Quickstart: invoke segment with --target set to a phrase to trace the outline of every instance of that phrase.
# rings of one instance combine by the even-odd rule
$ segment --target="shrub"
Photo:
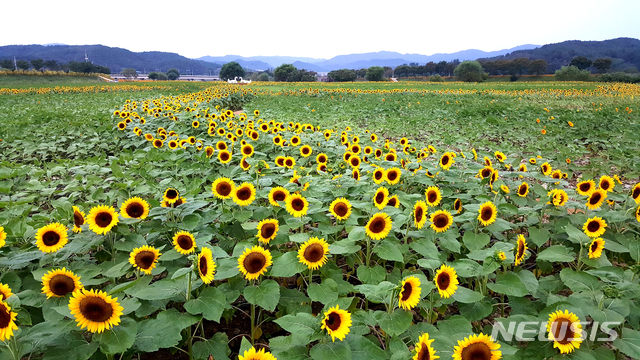
[[[457,66],[454,70],[454,74],[456,78],[462,81],[469,82],[479,82],[483,81],[484,70],[481,64],[477,61],[464,61]]]
[[[591,73],[587,70],[581,70],[575,66],[564,66],[555,72],[555,76],[556,80],[563,81],[591,81]]]
[[[431,82],[444,82],[444,79],[438,74],[428,77],[430,78],[427,79]]]

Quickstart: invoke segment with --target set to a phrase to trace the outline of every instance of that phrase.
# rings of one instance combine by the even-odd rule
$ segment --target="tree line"
[[[11,70],[30,70],[43,71],[47,70],[52,71],[57,71],[85,73],[97,73],[110,74],[111,72],[108,67],[92,64],[91,62],[80,62],[70,61],[66,63],[59,63],[55,60],[34,59],[30,61],[21,59],[17,60],[9,59],[0,60],[0,68]]]

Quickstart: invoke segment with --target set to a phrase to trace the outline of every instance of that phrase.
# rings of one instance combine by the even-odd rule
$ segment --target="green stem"
[[[404,244],[407,244],[408,238],[408,234],[410,227],[410,223],[407,223],[407,227],[405,235],[403,241]]]
[[[255,305],[253,304],[251,304],[251,342],[252,346],[254,345],[255,329]]]
[[[370,245],[371,241],[368,236],[366,239],[367,241],[367,247],[366,252],[367,250],[366,259],[366,267],[370,267],[370,265],[371,252]]]
[[[580,248],[580,250],[578,256],[576,268],[576,271],[580,271],[581,269],[582,261],[582,257],[584,245],[583,247],[581,243]]]
[[[312,277],[313,269],[311,268],[309,268],[309,276],[308,285],[309,287],[312,283]]]
[[[193,360],[193,354],[192,347],[193,343],[192,328],[190,325],[187,329],[188,342],[187,340],[189,359]],[[192,289],[192,274],[191,270],[188,274],[188,280],[187,289],[185,297],[187,302],[190,300],[190,297]]]

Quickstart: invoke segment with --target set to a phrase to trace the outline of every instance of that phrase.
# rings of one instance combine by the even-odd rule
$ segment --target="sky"
[[[187,0],[172,2],[141,0],[114,0],[107,2],[68,0],[32,0],[27,3],[15,1],[2,4],[2,31],[0,35],[0,45],[49,44],[85,45],[96,44],[124,48],[135,52],[150,51],[172,52],[191,58],[231,55],[250,56],[290,56],[326,59],[339,55],[383,51],[429,55],[437,53],[450,53],[468,49],[491,51],[506,49],[525,44],[541,45],[569,40],[603,40],[621,37],[640,38],[640,0],[536,0],[530,1],[498,0],[418,1],[398,0],[381,2],[340,0],[292,1],[270,0],[253,1]]]

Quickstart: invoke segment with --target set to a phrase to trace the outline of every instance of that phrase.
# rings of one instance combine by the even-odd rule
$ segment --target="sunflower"
[[[388,184],[393,185],[397,184],[400,180],[401,176],[401,172],[400,168],[392,167],[385,172],[385,180],[386,180]]]
[[[302,195],[298,194],[291,194],[286,199],[286,208],[287,212],[293,216],[298,218],[303,216],[307,213],[309,206],[308,201]]]
[[[329,308],[329,310],[324,313],[324,317],[321,322],[321,329],[326,329],[328,334],[332,337],[332,341],[335,341],[335,337],[342,341],[350,331],[350,328],[352,324],[351,315],[348,311],[339,309],[338,304],[334,307]]]
[[[547,176],[551,174],[552,172],[552,168],[548,162],[546,162],[542,164],[540,168],[543,174]]]
[[[235,189],[232,194],[232,199],[237,205],[242,206],[247,206],[251,204],[255,199],[256,191],[254,185],[251,183],[245,182]]]
[[[381,184],[386,178],[386,174],[384,169],[379,167],[375,169],[372,176],[373,181],[377,184]]]
[[[477,218],[483,226],[487,226],[495,222],[497,215],[497,209],[495,205],[490,201],[488,201],[481,205],[479,210],[479,214]]]
[[[109,232],[119,221],[118,214],[113,207],[104,205],[100,205],[91,209],[87,217],[87,221],[89,225],[89,229],[93,231],[98,234],[105,234]]]
[[[156,266],[157,261],[160,255],[161,255],[159,251],[153,247],[147,245],[143,245],[145,246],[135,248],[131,251],[129,259],[129,263],[135,267],[139,268],[141,272],[150,275],[152,271]]]
[[[387,206],[391,206],[399,209],[400,203],[399,199],[397,195],[393,195],[389,197],[387,204]]]
[[[387,205],[388,201],[389,191],[384,187],[379,187],[376,191],[373,197],[374,206],[379,209],[381,210],[382,209]]]
[[[494,154],[495,158],[501,163],[505,163],[504,162],[507,158],[507,156],[503,153],[499,151],[496,151]]]
[[[486,166],[481,169],[480,169],[478,173],[478,177],[482,179],[490,177],[494,171],[494,169],[490,166]]]
[[[510,190],[508,186],[504,184],[500,186],[501,191],[502,191],[506,194],[510,193]]]
[[[448,170],[455,162],[453,158],[449,152],[445,152],[442,156],[439,161],[439,166],[444,170]]]
[[[163,200],[161,204],[161,207],[169,207],[174,208],[187,202],[187,201],[184,197],[180,197],[178,200],[173,203],[169,203]]]
[[[631,192],[631,195],[637,204],[640,203],[640,183],[637,183],[633,188]]]
[[[613,178],[605,175],[604,175],[600,178],[599,183],[599,188],[606,191],[613,191],[614,189],[615,183]]]
[[[278,202],[284,202],[289,196],[289,191],[282,187],[275,187],[270,190],[268,197],[270,204],[274,206],[279,207],[280,206]]]
[[[524,235],[520,234],[517,238],[517,245],[515,257],[515,265],[517,266],[524,261],[525,256],[528,249],[526,241]]]
[[[218,151],[227,150],[228,148],[228,147],[225,141],[224,141],[221,140],[216,143],[216,148]]]
[[[257,350],[253,347],[252,347],[248,350],[244,351],[243,355],[239,355],[238,360],[278,360],[269,352],[268,352],[263,348],[259,350]]]
[[[35,237],[36,239],[36,244],[39,250],[46,253],[51,253],[56,252],[62,248],[68,242],[67,227],[59,223],[53,223],[40,228],[37,232]]]
[[[500,348],[500,345],[495,342],[491,336],[481,333],[479,334],[475,334],[458,341],[458,345],[454,347],[453,360],[498,360],[502,358],[502,352],[496,350]]]
[[[316,270],[323,266],[327,261],[326,255],[329,251],[328,244],[324,239],[320,239],[316,237],[312,237],[307,241],[303,243],[298,252],[298,256],[299,262],[305,265],[312,270]]]
[[[398,306],[406,310],[410,310],[416,306],[420,300],[421,296],[421,284],[419,279],[413,275],[402,280],[400,287],[401,287],[398,302]]]
[[[204,246],[201,251],[197,256],[196,263],[198,270],[199,275],[204,284],[210,284],[214,280],[214,276],[216,268],[217,267],[213,259],[213,255],[210,249]]]
[[[254,280],[265,273],[268,267],[272,265],[272,257],[270,251],[258,246],[254,246],[251,248],[247,248],[239,258],[238,261],[238,266],[240,273],[241,271],[247,280]]]
[[[519,165],[518,171],[523,172],[527,172],[527,167],[525,163],[523,163]]]
[[[180,231],[175,234],[173,238],[172,237],[174,247],[177,252],[182,254],[187,255],[195,251],[196,246],[197,247],[194,236],[190,233],[186,231]]]
[[[177,190],[173,188],[168,188],[164,193],[163,197],[163,201],[168,202],[166,203],[172,204],[177,201],[180,197],[178,190]]]
[[[252,145],[250,144],[246,144],[242,146],[241,150],[241,154],[244,156],[250,157],[253,156],[254,152],[254,149]]]
[[[212,185],[212,191],[215,196],[220,199],[227,199],[231,198],[235,190],[235,186],[234,182],[230,179],[225,177],[222,177],[215,180]]]
[[[442,198],[440,190],[437,187],[433,186],[429,186],[425,192],[426,201],[429,206],[434,207],[440,204],[440,202]]]
[[[308,157],[312,155],[312,150],[311,146],[307,145],[303,145],[300,149],[300,152],[301,156],[306,157]]]
[[[292,157],[285,157],[284,162],[284,166],[290,169],[292,169],[295,165],[295,159]]]
[[[605,240],[601,238],[597,238],[592,240],[591,244],[589,246],[589,252],[588,254],[590,259],[594,259],[600,258],[601,255],[605,245]]]
[[[558,189],[553,189],[553,190],[548,193],[548,196],[552,197],[551,198],[551,203],[556,206],[564,206],[568,200],[568,196],[566,192],[564,190]]]
[[[419,338],[418,342],[415,345],[414,349],[416,353],[412,358],[412,360],[435,360],[441,358],[435,354],[435,349],[431,345],[435,339],[429,339],[429,333],[423,333]]]
[[[321,153],[316,156],[316,162],[319,163],[327,163],[328,159],[327,155],[325,153]]]
[[[386,154],[384,159],[387,161],[396,161],[397,159],[397,154],[392,152]]]
[[[88,290],[83,288],[75,291],[69,301],[68,306],[71,312],[75,317],[78,326],[93,333],[97,332],[101,334],[104,330],[108,330],[120,323],[120,317],[123,313],[124,308],[116,301],[117,299],[107,295],[106,292],[99,290]]]
[[[599,217],[595,217],[587,219],[583,226],[583,230],[585,234],[592,238],[596,238],[603,235],[607,226],[606,221]]]
[[[227,150],[220,150],[217,157],[222,164],[226,164],[230,162],[232,158],[232,154]]]
[[[436,286],[441,297],[448,298],[454,294],[457,289],[459,283],[457,275],[455,269],[446,265],[442,265],[437,271],[435,275],[434,280]]]
[[[12,296],[13,294],[10,287],[8,285],[1,283],[0,284],[0,301],[3,301]]]
[[[640,222],[640,205],[636,210],[635,214],[636,218],[637,221]]]
[[[518,187],[517,192],[518,196],[522,197],[526,197],[529,191],[529,184],[526,182],[522,182]]]
[[[359,169],[356,168],[352,170],[352,178],[359,182],[360,179],[360,173]]]
[[[68,270],[64,268],[52,270],[43,275],[41,279],[43,285],[42,289],[42,293],[46,294],[47,298],[56,297],[63,297],[84,287],[83,286],[79,276]]]
[[[276,237],[279,227],[279,223],[277,219],[266,219],[259,222],[257,226],[258,231],[256,236],[260,242],[265,244],[269,244],[270,240],[274,239]]]
[[[592,209],[590,210],[598,209],[603,203],[607,196],[607,191],[601,188],[599,189],[593,190],[589,196],[586,203],[587,208]]]
[[[11,307],[5,301],[0,301],[0,341],[3,341],[7,340],[13,336],[13,331],[18,330],[18,326],[15,323],[17,313],[11,311]]]
[[[435,231],[439,233],[447,231],[450,226],[451,226],[453,222],[453,218],[450,213],[446,210],[438,210],[431,215],[430,220],[432,223],[430,227]]]
[[[155,139],[154,138],[153,143],[154,148],[161,148],[163,145],[163,141],[160,139]]]
[[[575,314],[571,313],[567,310],[563,311],[559,310],[550,314],[546,328],[549,333],[548,338],[549,340],[554,341],[554,348],[558,348],[562,354],[572,353],[575,349],[579,349],[582,341],[582,326],[579,319]]]
[[[78,207],[74,206],[71,208],[73,208],[74,214],[73,213],[74,226],[72,230],[75,233],[80,233],[82,230],[81,226],[84,225],[85,221],[85,213],[81,211]],[[5,240],[3,239],[2,238],[2,232],[0,229],[0,243],[1,243]]]
[[[342,221],[346,220],[351,214],[351,210],[352,206],[350,202],[345,198],[337,198],[330,204],[329,209],[331,213],[336,219]]]
[[[349,165],[353,168],[357,168],[360,166],[361,162],[361,161],[360,157],[356,155],[351,155],[348,161]]]
[[[366,225],[365,230],[367,236],[374,240],[380,240],[385,238],[389,233],[392,228],[392,221],[388,214],[379,212],[373,215],[370,219]]]
[[[463,209],[461,200],[458,197],[454,202],[454,210],[456,210],[456,214],[460,214],[461,213]]]
[[[134,197],[127,200],[121,207],[120,211],[121,215],[125,218],[144,219],[148,216],[149,212],[149,204],[144,200],[139,197]]]

